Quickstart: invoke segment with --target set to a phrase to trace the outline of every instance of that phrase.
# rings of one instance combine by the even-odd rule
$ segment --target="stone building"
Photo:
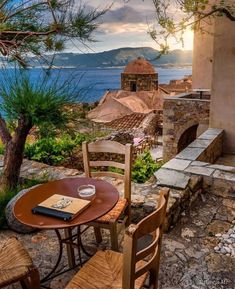
[[[170,81],[168,84],[160,84],[161,88],[166,90],[172,95],[176,95],[182,93],[184,93],[192,91],[192,76],[188,75],[190,76],[185,76],[183,79],[171,80]]]
[[[163,103],[163,98],[170,94],[158,85],[158,74],[152,64],[143,58],[140,57],[135,60],[130,62],[125,68],[121,76],[121,89],[116,91],[107,91],[100,101],[98,106],[88,114],[88,118],[95,122],[104,123],[109,126],[114,127],[118,130],[119,128],[128,129],[128,123],[129,125],[129,129],[133,129],[133,120],[136,129],[141,128],[144,123],[145,131],[154,133],[159,129],[158,118],[160,123],[163,120],[159,118],[159,110],[162,111]],[[155,130],[153,124],[155,121]]]
[[[144,59],[140,57],[139,57],[135,60],[130,62],[126,67],[121,75],[121,88],[122,90],[135,92],[138,91],[149,91],[158,90],[158,74],[150,63]]]
[[[194,131],[203,125],[204,130],[208,127],[224,130],[223,154],[229,156],[227,157],[234,160],[235,150],[235,126],[234,117],[235,99],[234,95],[235,65],[235,30],[234,22],[224,16],[211,19],[210,23],[203,23],[203,29],[211,33],[202,33],[199,31],[195,31],[193,57],[193,79],[192,83],[194,91],[202,91],[201,94],[190,93],[166,100],[164,104],[163,120],[163,149],[164,159],[168,160],[172,158],[204,131],[202,130]],[[204,95],[204,91],[211,91],[211,97]],[[182,139],[188,141],[182,143]]]

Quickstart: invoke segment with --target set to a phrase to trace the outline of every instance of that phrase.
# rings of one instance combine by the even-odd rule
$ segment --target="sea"
[[[125,68],[123,67],[94,68],[67,68],[63,68],[53,69],[50,72],[50,78],[58,77],[62,82],[73,77],[73,83],[75,83],[77,88],[77,98],[78,102],[88,102],[88,103],[97,101],[104,95],[105,91],[110,90],[116,90],[120,89],[121,83],[121,74]],[[192,67],[189,66],[185,67],[178,67],[170,68],[154,67],[158,73],[159,83],[169,83],[170,80],[175,79],[182,79],[184,76],[192,74]],[[42,74],[42,68],[30,68],[28,71],[31,81],[36,83]],[[9,68],[7,69],[10,73],[15,69]],[[1,78],[1,70],[0,72],[0,80]]]

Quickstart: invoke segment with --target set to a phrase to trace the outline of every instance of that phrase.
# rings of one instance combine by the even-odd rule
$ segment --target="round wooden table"
[[[52,275],[55,271],[60,263],[63,251],[63,244],[66,244],[68,257],[69,267],[73,269],[76,265],[74,250],[74,246],[78,247],[80,264],[81,264],[81,259],[80,248],[84,249],[81,242],[80,225],[89,223],[100,217],[110,211],[116,204],[119,198],[119,194],[116,188],[106,181],[93,179],[91,178],[80,177],[76,178],[69,178],[53,181],[37,186],[26,193],[16,202],[13,212],[17,220],[24,224],[34,228],[43,229],[54,229],[58,237],[60,249],[56,265],[48,275],[42,279],[42,283],[53,278]],[[79,186],[90,184],[95,185],[96,191],[95,197],[91,198],[91,204],[80,214],[70,221],[66,221],[52,217],[32,213],[32,209],[51,196],[55,194],[59,194],[71,197],[79,197],[77,190]],[[65,238],[62,238],[59,229],[64,229]],[[72,231],[74,227],[78,228],[76,233],[74,236]]]

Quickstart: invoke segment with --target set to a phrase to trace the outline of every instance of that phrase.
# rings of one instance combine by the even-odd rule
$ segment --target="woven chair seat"
[[[98,251],[80,270],[73,278],[67,286],[66,289],[122,289],[122,280],[123,258],[123,254],[108,250],[106,251]],[[142,288],[147,277],[147,274],[144,274],[136,280],[135,285],[135,289],[139,289]],[[140,260],[137,267],[141,267],[145,262]]]
[[[22,277],[28,274],[29,270],[33,265],[32,260],[28,253],[27,252],[21,244],[16,238],[10,238],[0,249],[0,286],[2,286],[11,282],[13,282],[17,281]]]
[[[95,220],[95,222],[102,223],[113,223],[117,221],[120,217],[121,215],[124,211],[128,204],[128,203],[127,199],[123,198],[120,198],[116,205],[115,205],[113,209],[106,214],[99,218]]]

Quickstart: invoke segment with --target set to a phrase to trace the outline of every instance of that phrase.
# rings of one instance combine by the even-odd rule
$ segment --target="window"
[[[135,92],[137,91],[137,87],[136,82],[132,82],[134,81],[130,82],[130,91]]]

